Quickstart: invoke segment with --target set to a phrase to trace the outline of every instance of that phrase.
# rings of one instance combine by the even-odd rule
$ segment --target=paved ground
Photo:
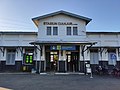
[[[7,88],[15,90],[120,90],[120,78],[103,76],[93,76],[95,77],[91,79],[89,76],[83,75],[47,75],[31,74],[18,74],[20,75],[16,74],[0,74],[0,87],[5,88]]]

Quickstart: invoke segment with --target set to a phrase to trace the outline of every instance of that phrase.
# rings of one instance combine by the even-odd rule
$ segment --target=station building
[[[93,73],[94,71],[96,66],[108,66],[109,68],[116,65],[120,67],[120,32],[96,32],[87,32],[86,30],[86,26],[91,20],[92,19],[86,17],[74,14],[69,12],[63,11],[59,11],[57,12],[56,12],[37,17],[33,18],[32,19],[34,23],[37,27],[38,28],[38,32],[12,32],[14,31],[8,32],[0,32],[0,72],[10,71],[14,72],[25,71],[30,71],[34,69],[40,73],[41,72],[85,72],[86,63],[89,63],[92,68]]]

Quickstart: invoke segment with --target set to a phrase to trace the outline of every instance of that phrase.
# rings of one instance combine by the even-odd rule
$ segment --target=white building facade
[[[0,32],[0,42],[1,40],[0,47],[0,71],[24,71],[22,67],[25,67],[25,71],[30,71],[34,68],[35,69],[39,72],[52,72],[50,71],[59,72],[85,72],[85,63],[89,63],[91,66],[93,71],[95,70],[96,66],[107,66],[110,68],[115,65],[120,66],[120,54],[119,56],[120,50],[120,32],[87,32],[86,29],[86,25],[92,20],[89,18],[85,17],[71,13],[64,11],[59,11],[57,12],[51,13],[46,15],[40,16],[32,19],[35,24],[38,28],[38,32]],[[32,59],[34,61],[31,61],[31,57]]]

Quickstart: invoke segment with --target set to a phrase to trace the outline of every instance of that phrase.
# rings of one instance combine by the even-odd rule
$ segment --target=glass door
[[[77,72],[79,67],[78,68],[79,63],[78,65],[79,57],[79,53],[77,52],[67,52],[66,57],[67,55],[67,71],[70,72]]]
[[[59,55],[58,57],[58,52],[57,51],[55,52],[50,52],[50,70],[53,71],[57,71],[58,61]]]
[[[71,68],[72,70],[72,65],[71,60],[72,62],[71,57],[71,52],[67,52],[66,57],[67,55],[67,70],[68,72],[72,71]]]
[[[78,70],[79,67],[79,63],[78,65],[79,61],[79,53],[77,52],[73,52],[71,53],[72,65],[72,71],[75,72],[79,71],[79,68]]]

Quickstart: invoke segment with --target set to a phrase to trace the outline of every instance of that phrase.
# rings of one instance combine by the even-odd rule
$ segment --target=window
[[[67,35],[72,35],[72,31],[73,31],[73,35],[78,35],[78,28],[76,27],[70,28],[72,27],[67,27]]]
[[[9,49],[8,48],[7,53],[6,65],[15,65],[15,49]]]
[[[53,35],[58,35],[58,27],[53,27]]]
[[[90,53],[90,64],[98,64],[99,62],[99,57],[98,50],[91,50]]]
[[[47,35],[51,35],[51,27],[47,27]]]
[[[47,27],[47,35],[58,35],[58,27],[54,27],[52,28],[52,27]],[[52,30],[54,30],[52,31]],[[52,32],[53,32],[53,33]]]
[[[73,35],[78,35],[78,28],[77,27],[73,27]]]
[[[71,27],[67,27],[67,35],[71,35]]]

